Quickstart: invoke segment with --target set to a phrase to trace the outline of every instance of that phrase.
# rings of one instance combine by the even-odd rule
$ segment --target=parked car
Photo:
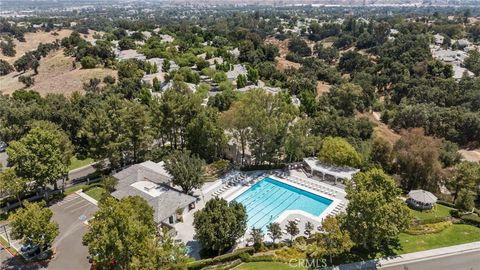
[[[35,245],[29,244],[27,245],[23,245],[20,249],[20,250],[23,254],[23,255],[27,256],[31,256],[38,255],[40,253],[40,249],[38,245]]]
[[[6,151],[7,146],[8,146],[5,142],[1,141],[0,142],[0,152],[2,152]]]

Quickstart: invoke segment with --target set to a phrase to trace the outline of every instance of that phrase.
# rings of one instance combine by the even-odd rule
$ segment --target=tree
[[[320,258],[328,256],[331,264],[332,264],[332,258],[350,251],[354,244],[351,239],[347,230],[342,229],[339,220],[335,217],[326,217],[322,222],[322,232],[314,234],[313,238],[314,242],[307,247],[307,253],[309,257],[316,258]]]
[[[150,122],[150,117],[146,110],[145,106],[135,101],[130,101],[121,99],[117,96],[110,96],[95,106],[87,115],[78,133],[78,138],[86,142],[83,150],[87,156],[91,157],[97,160],[108,159],[112,168],[117,168],[129,162],[136,162],[140,161],[147,151],[150,145],[152,129],[146,128]]]
[[[268,234],[272,240],[273,244],[275,244],[275,241],[281,238],[282,236],[282,231],[279,223],[275,222],[273,222],[269,224],[268,223],[267,228]]]
[[[285,228],[287,233],[289,234],[291,238],[290,240],[293,241],[293,238],[299,234],[300,232],[300,231],[296,222],[297,221],[291,220],[290,219],[287,223],[286,228]]]
[[[373,257],[379,253],[383,255],[389,255],[400,247],[399,238],[400,232],[404,231],[408,228],[412,218],[410,210],[404,202],[399,197],[401,193],[400,189],[396,187],[395,182],[392,178],[379,169],[372,169],[366,172],[360,172],[354,175],[353,182],[348,182],[346,188],[347,195],[346,197],[349,201],[346,212],[346,216],[344,220],[344,226],[347,230],[356,247],[363,250],[366,254]]]
[[[59,233],[58,224],[52,221],[51,221],[53,214],[51,210],[45,207],[45,202],[37,203],[32,203],[25,201],[24,204],[24,208],[20,208],[16,212],[9,216],[9,224],[11,228],[11,234],[12,238],[21,240],[24,245],[37,245],[41,252],[45,251],[52,243]]]
[[[162,71],[165,72],[169,72],[170,68],[171,65],[169,60],[168,59],[164,59],[164,61],[162,63]]]
[[[191,155],[190,151],[185,150],[183,151],[177,151],[173,153],[169,156],[165,162],[165,167],[168,172],[172,175],[172,184],[180,186],[185,193],[191,193],[193,189],[200,188],[204,181],[204,174],[203,167],[206,163],[196,155]]]
[[[17,199],[20,206],[22,205],[21,198],[22,194],[23,194],[27,191],[28,185],[27,187],[28,182],[25,178],[19,177],[16,174],[15,170],[12,168],[8,168],[0,173],[0,189],[2,193],[15,197]]]
[[[349,117],[354,115],[356,111],[361,111],[365,110],[362,98],[363,96],[363,92],[361,87],[357,85],[350,83],[346,83],[339,86],[332,87],[326,95],[329,104],[333,106],[338,111],[340,115]]]
[[[253,245],[256,251],[259,251],[263,243],[264,235],[261,228],[257,228],[253,227],[250,232],[251,239],[250,237],[249,241],[253,242]]]
[[[229,203],[225,200],[221,198],[215,198],[208,201],[204,208],[194,213],[194,220],[193,224],[195,229],[195,237],[200,243],[203,250],[208,253],[209,252],[218,255],[234,246],[237,239],[245,234],[247,217],[245,207],[241,204],[234,201]]]
[[[373,164],[381,167],[385,171],[390,171],[392,164],[392,152],[393,148],[392,144],[382,137],[378,136],[373,140],[372,144],[372,148],[370,158]]]
[[[14,70],[13,66],[11,65],[6,61],[2,59],[0,59],[0,76],[2,76],[6,75],[10,73]]]
[[[457,197],[455,204],[456,207],[465,211],[473,211],[475,207],[475,200],[476,196],[475,192],[467,189],[461,189],[458,194]]]
[[[83,69],[90,69],[95,68],[98,63],[98,61],[93,57],[88,55],[83,57],[82,57],[80,61]]]
[[[0,42],[0,48],[3,54],[4,55],[10,57],[14,57],[16,53],[15,46],[12,39],[8,37],[7,40],[7,42]]]
[[[115,189],[115,188],[118,182],[118,179],[112,176],[103,176],[100,182],[105,189],[110,193],[111,193],[116,190]]]
[[[98,210],[95,214],[93,219],[89,223],[89,229],[83,238],[83,243],[87,248],[98,269],[110,269],[113,261],[118,269],[146,269],[150,270],[161,269],[186,269],[186,264],[187,260],[184,252],[182,246],[175,244],[165,231],[161,231],[159,235],[156,234],[156,225],[153,219],[153,210],[143,198],[137,196],[133,197],[128,197],[118,200],[112,197],[106,197],[100,201]]]
[[[57,189],[57,180],[66,178],[68,173],[68,169],[73,152],[72,145],[67,135],[56,125],[50,122],[44,121],[34,122],[31,130],[23,137],[18,141],[12,141],[7,149],[8,157],[8,161],[14,168],[18,176],[34,182],[37,186],[45,190],[47,184],[53,184]]]
[[[441,177],[441,165],[439,159],[439,155],[440,140],[430,137],[424,135],[423,129],[413,129],[401,132],[402,136],[397,142],[394,147],[394,151],[396,171],[402,176],[402,187],[406,190],[410,190],[418,188],[429,190],[434,192],[438,190]]]
[[[255,84],[255,86],[258,82],[259,78],[259,73],[257,69],[253,68],[249,67],[251,68],[248,68],[247,75],[248,80]]]
[[[465,59],[464,64],[466,68],[472,72],[477,76],[480,76],[480,52],[476,50],[470,50],[468,53],[468,57]]]
[[[311,236],[312,231],[314,230],[314,225],[309,221],[308,220],[305,224],[305,234],[309,236]]]
[[[25,85],[25,87],[29,87],[33,85],[34,85],[35,81],[35,79],[31,76],[20,75],[17,80]]]
[[[361,163],[361,157],[356,151],[345,139],[338,137],[326,137],[323,142],[318,157],[320,161],[338,166],[348,166],[353,168],[358,167]]]
[[[289,51],[297,54],[304,57],[312,55],[311,54],[311,50],[310,48],[304,40],[298,37],[296,37],[289,40],[288,47]]]
[[[187,126],[185,135],[187,143],[186,144],[187,148],[194,154],[210,163],[220,158],[227,143],[227,139],[221,126],[217,111],[210,108],[202,109],[199,114],[195,116]]]
[[[247,77],[245,75],[241,74],[237,77],[237,79],[236,83],[237,89],[243,88],[243,87],[247,86]]]
[[[476,186],[476,185],[480,184],[480,164],[472,162],[465,161],[456,165],[454,169],[453,175],[448,179],[447,184],[448,189],[452,192],[453,196],[453,201],[455,204],[457,199],[459,194],[462,190],[467,191],[474,191]]]
[[[99,93],[101,89],[99,86],[100,86],[101,80],[98,78],[90,78],[88,82],[83,83],[83,89],[87,92],[95,93]]]

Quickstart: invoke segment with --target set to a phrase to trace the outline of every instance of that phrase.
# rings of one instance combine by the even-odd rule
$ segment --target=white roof
[[[139,181],[129,185],[151,196],[152,197],[157,197],[163,193],[168,190],[166,188],[159,185],[150,181]]]
[[[304,161],[312,170],[336,177],[337,178],[348,179],[350,180],[354,177],[352,176],[361,170],[353,168],[347,167],[337,167],[332,165],[328,165],[320,162],[317,158],[311,157],[307,158],[304,158]]]
[[[409,192],[408,196],[415,201],[424,203],[429,204],[431,204],[436,203],[437,199],[437,197],[430,192],[423,190],[413,190]]]

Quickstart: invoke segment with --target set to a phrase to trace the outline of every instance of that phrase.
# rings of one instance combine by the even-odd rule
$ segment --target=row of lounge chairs
[[[337,191],[318,183],[314,183],[309,181],[306,181],[300,178],[289,178],[290,181],[294,183],[299,184],[312,189],[326,194],[334,197],[337,195]]]

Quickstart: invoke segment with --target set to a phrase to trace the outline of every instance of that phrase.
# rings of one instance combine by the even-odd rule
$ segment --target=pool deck
[[[291,210],[283,212],[274,222],[278,222],[283,231],[289,220],[299,219],[298,226],[300,230],[300,235],[306,236],[304,229],[307,222],[311,222],[314,226],[316,232],[318,226],[320,226],[323,219],[330,214],[332,214],[333,210],[342,202],[346,205],[347,202],[345,198],[346,194],[342,188],[314,179],[310,178],[301,171],[293,170],[289,170],[284,177],[279,177],[274,175],[275,171],[261,171],[267,175],[258,179],[259,171],[246,173],[252,178],[260,180],[268,176],[273,179],[306,191],[319,196],[332,200],[332,203],[318,216],[314,216],[301,210]],[[201,199],[196,204],[196,208],[184,214],[182,223],[178,223],[174,225],[178,235],[174,238],[180,240],[191,247],[192,252],[190,255],[195,258],[199,258],[199,247],[198,242],[194,239],[193,216],[195,212],[201,209],[205,206],[205,202],[215,197],[214,192],[219,189],[226,186],[226,179],[220,179],[214,182],[207,183],[200,189],[193,191]],[[249,189],[252,185],[237,185],[229,188],[218,197],[220,197],[230,201]],[[335,196],[329,195],[300,184],[294,183],[293,179],[301,180],[308,184],[319,184],[332,190],[336,191]],[[247,232],[243,238],[239,240],[238,248],[245,246],[247,242],[246,239],[250,238],[250,233],[247,227]],[[290,239],[290,236],[285,234],[281,240],[285,240]],[[265,241],[271,240],[265,231]]]

